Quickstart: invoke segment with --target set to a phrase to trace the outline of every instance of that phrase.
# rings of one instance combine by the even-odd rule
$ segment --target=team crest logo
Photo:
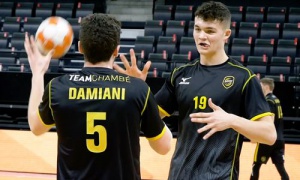
[[[228,89],[228,88],[232,87],[234,83],[234,79],[236,79],[232,76],[226,76],[223,80],[222,84],[224,88]]]

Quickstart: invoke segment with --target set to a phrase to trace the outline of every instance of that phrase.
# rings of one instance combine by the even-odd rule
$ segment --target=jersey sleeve
[[[167,116],[170,116],[174,111],[178,109],[176,100],[174,84],[174,71],[171,76],[168,78],[167,78],[165,82],[161,88],[155,95],[156,102],[158,103],[160,112]]]
[[[142,113],[141,130],[144,134],[146,138],[154,139],[159,139],[164,133],[166,128],[164,123],[161,119],[158,110],[158,106],[154,98],[154,96],[151,92],[150,88],[148,88],[148,91],[144,109]]]
[[[262,89],[260,83],[256,77],[254,76],[253,76],[246,82],[248,82],[245,86],[244,92],[245,100],[244,102],[246,118],[250,119],[251,120],[256,120],[260,118],[265,116],[272,115],[268,104],[263,94]]]
[[[50,107],[51,107],[51,88],[52,80],[46,85],[42,99],[42,101],[39,106],[39,115],[41,119],[45,125],[53,125],[55,123],[52,115],[52,111]]]

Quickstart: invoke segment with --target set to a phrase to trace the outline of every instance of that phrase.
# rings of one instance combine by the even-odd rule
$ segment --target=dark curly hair
[[[81,26],[79,36],[79,38],[85,59],[93,64],[104,61],[109,61],[110,58],[114,51],[120,43],[121,23],[116,19],[105,14],[95,13],[96,14],[91,14],[83,18],[80,24]]]
[[[210,1],[206,2],[205,2],[200,6],[199,6],[195,12],[195,17],[197,17],[201,18],[205,21],[212,21],[216,20],[221,22],[222,24],[223,22],[224,27],[229,28],[230,28],[231,19],[231,15],[230,11],[227,7],[227,6],[220,2]]]

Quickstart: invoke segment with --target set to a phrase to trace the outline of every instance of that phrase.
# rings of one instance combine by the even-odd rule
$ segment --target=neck
[[[112,56],[109,61],[101,62],[95,63],[97,64],[92,64],[92,63],[86,60],[85,59],[84,66],[85,67],[99,67],[113,69],[114,58]]]
[[[272,93],[272,91],[266,91],[264,95],[266,96],[270,93]]]
[[[221,64],[227,61],[228,59],[228,57],[224,50],[222,53],[209,54],[201,55],[200,53],[200,62],[203,66],[204,65],[210,66],[217,65]]]

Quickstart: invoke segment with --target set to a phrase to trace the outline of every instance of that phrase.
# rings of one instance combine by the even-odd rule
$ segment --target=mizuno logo
[[[185,84],[186,85],[190,83],[191,82],[185,82],[188,80],[192,78],[193,77],[190,77],[186,78],[181,78],[182,81],[178,84]]]

